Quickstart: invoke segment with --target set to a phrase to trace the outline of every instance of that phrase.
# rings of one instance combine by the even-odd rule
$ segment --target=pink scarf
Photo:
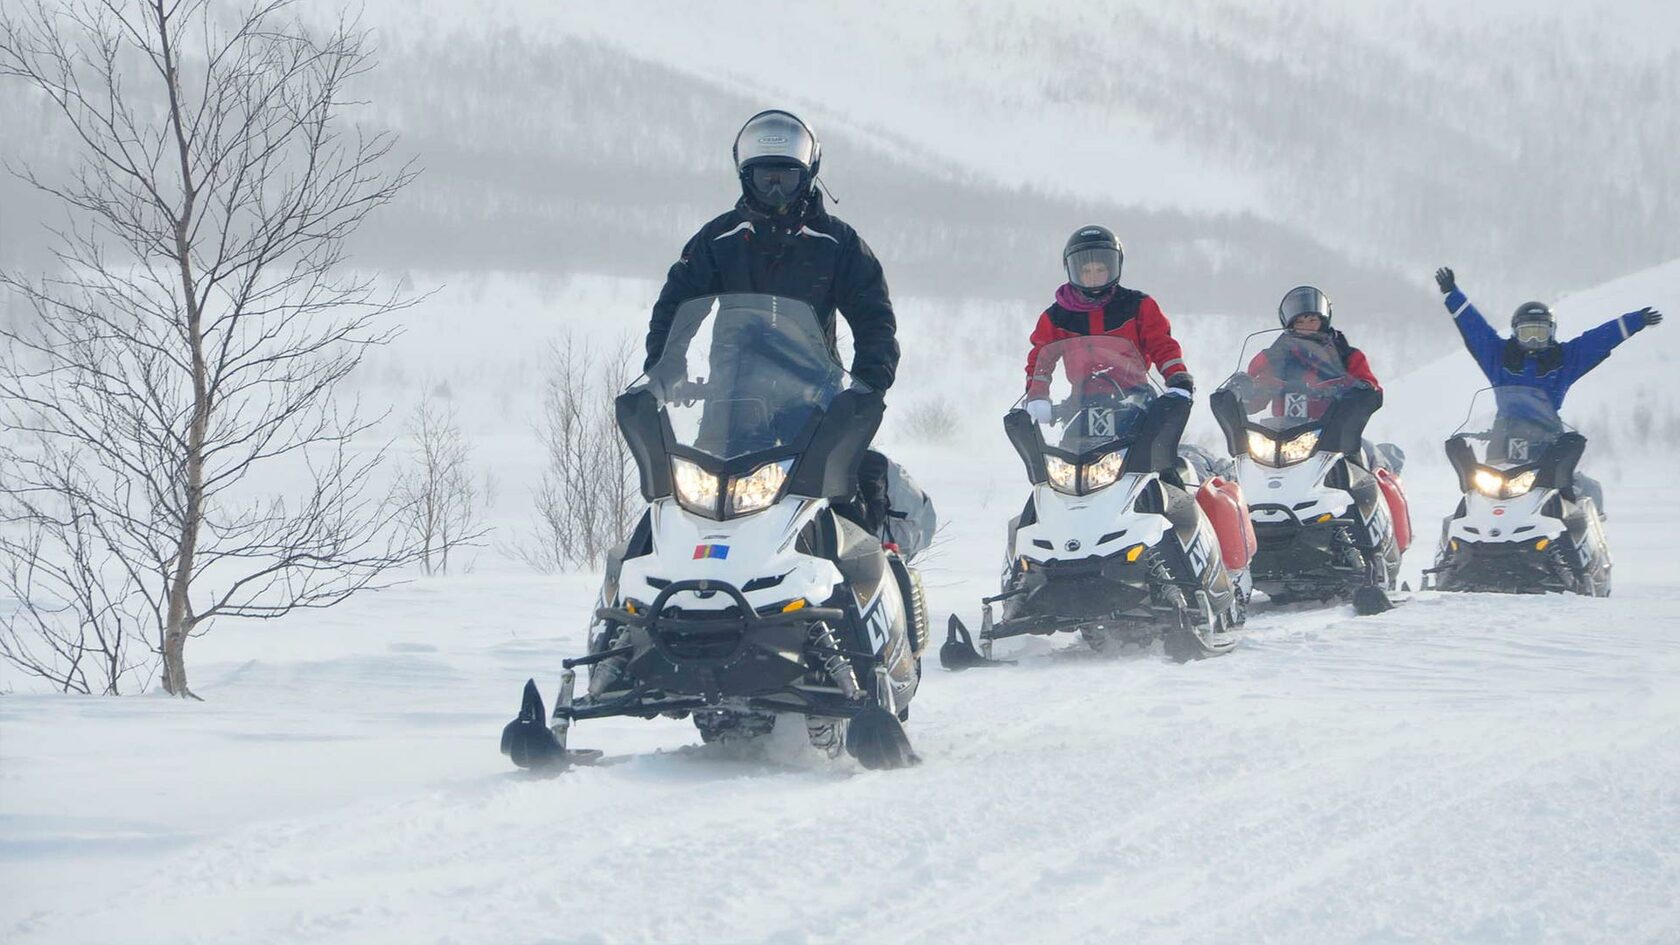
[[[1087,297],[1081,290],[1069,283],[1065,283],[1056,291],[1055,301],[1064,308],[1080,312],[1091,312],[1103,308],[1113,298],[1115,287],[1111,287],[1101,295],[1094,299]]]

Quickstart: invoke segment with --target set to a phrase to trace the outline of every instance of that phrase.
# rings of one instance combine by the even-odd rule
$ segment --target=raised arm
[[[1442,267],[1435,275],[1438,286],[1444,294],[1444,304],[1451,314],[1468,350],[1491,384],[1496,382],[1504,340],[1491,326],[1479,311],[1456,285],[1453,270]]]

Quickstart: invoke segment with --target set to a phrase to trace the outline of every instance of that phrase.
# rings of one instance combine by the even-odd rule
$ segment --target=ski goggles
[[[1549,344],[1553,339],[1553,330],[1550,325],[1543,323],[1528,323],[1515,326],[1514,335],[1520,344],[1532,346]]]
[[[795,164],[759,164],[747,169],[748,185],[755,196],[768,205],[775,206],[791,202],[799,196],[805,183],[805,169]]]

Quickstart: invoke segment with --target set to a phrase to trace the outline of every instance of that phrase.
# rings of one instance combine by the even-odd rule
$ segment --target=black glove
[[[1193,393],[1195,389],[1194,377],[1187,371],[1180,371],[1165,380],[1166,387],[1181,390],[1187,393]]]
[[[1435,274],[1435,279],[1440,290],[1444,294],[1450,293],[1457,288],[1454,273],[1451,268],[1443,267],[1437,270]]]
[[[1642,327],[1649,327],[1660,324],[1663,320],[1663,316],[1661,312],[1649,306],[1648,306],[1634,313],[1642,317]]]

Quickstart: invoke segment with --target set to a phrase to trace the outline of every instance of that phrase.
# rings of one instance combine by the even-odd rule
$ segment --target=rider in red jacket
[[[1332,305],[1328,297],[1316,287],[1304,285],[1290,290],[1283,298],[1278,311],[1279,322],[1286,330],[1268,347],[1253,358],[1245,372],[1256,381],[1248,398],[1250,411],[1267,399],[1273,399],[1273,413],[1279,416],[1288,415],[1285,396],[1275,393],[1278,383],[1287,381],[1325,390],[1326,397],[1300,398],[1306,416],[1316,419],[1327,409],[1335,391],[1351,383],[1363,383],[1380,392],[1381,387],[1363,352],[1349,344],[1344,334],[1331,327]]]
[[[1129,340],[1162,375],[1168,387],[1186,396],[1194,391],[1194,381],[1183,360],[1181,348],[1171,334],[1171,325],[1152,297],[1119,285],[1124,251],[1112,232],[1103,226],[1083,226],[1070,237],[1064,249],[1064,265],[1069,281],[1058,289],[1053,304],[1042,313],[1030,338],[1032,346],[1026,362],[1028,411],[1038,423],[1049,417],[1048,390],[1055,364],[1039,362],[1042,349],[1053,342],[1081,336],[1102,335],[1115,336]],[[1066,364],[1069,377],[1088,376],[1108,365]],[[1142,383],[1142,376],[1126,382]]]

